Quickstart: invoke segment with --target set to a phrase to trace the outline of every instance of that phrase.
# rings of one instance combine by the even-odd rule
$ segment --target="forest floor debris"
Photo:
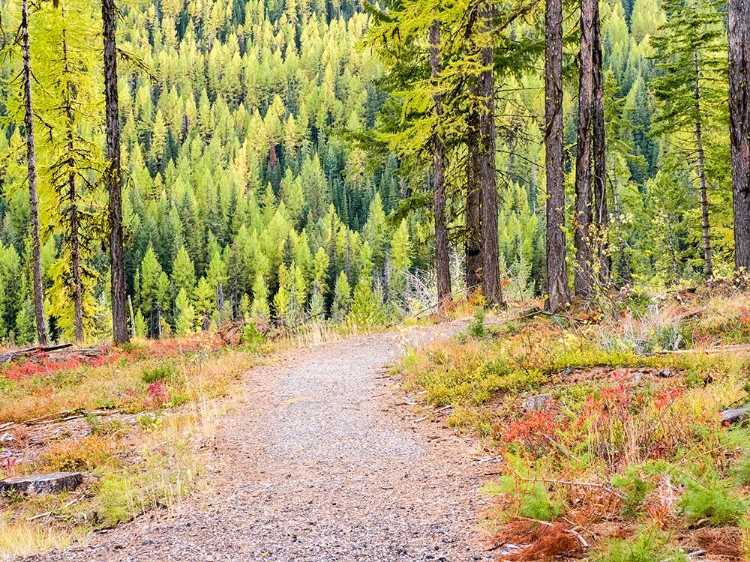
[[[559,560],[581,559],[611,562],[626,560],[747,560],[750,555],[750,428],[742,415],[722,421],[722,412],[750,400],[750,358],[744,351],[750,347],[750,295],[722,286],[649,298],[634,293],[615,300],[608,316],[591,316],[582,322],[539,315],[491,326],[480,312],[466,331],[447,343],[408,353],[397,368],[408,388],[432,406],[453,405],[447,424],[482,435],[486,448],[502,457],[488,474],[494,477],[484,490],[494,500],[485,523],[494,530],[499,560]],[[583,318],[574,308],[567,316]],[[584,541],[577,541],[570,531],[575,531]]]

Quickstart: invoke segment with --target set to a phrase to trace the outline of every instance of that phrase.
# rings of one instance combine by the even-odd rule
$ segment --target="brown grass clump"
[[[495,538],[496,542],[505,544],[526,545],[520,550],[511,554],[499,556],[498,560],[524,562],[550,560],[560,556],[573,556],[583,554],[588,548],[588,544],[582,536],[562,523],[549,523],[541,521],[527,520],[510,521]]]
[[[739,528],[733,527],[722,527],[718,528],[706,527],[695,531],[694,536],[700,548],[704,550],[710,555],[726,557],[739,560],[745,560],[742,545],[742,532]]]

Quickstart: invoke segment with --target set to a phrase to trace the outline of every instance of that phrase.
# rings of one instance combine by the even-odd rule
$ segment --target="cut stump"
[[[552,399],[552,394],[540,394],[542,395],[532,396],[525,399],[523,405],[525,410],[530,411],[540,411],[545,409]]]
[[[47,494],[73,490],[83,483],[83,474],[78,472],[56,472],[54,473],[42,474],[10,478],[5,480],[0,481],[0,495],[8,495],[26,493]]]

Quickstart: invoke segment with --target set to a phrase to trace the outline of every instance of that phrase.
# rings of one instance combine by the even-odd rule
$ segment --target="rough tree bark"
[[[120,144],[119,109],[117,83],[117,58],[115,33],[116,29],[116,15],[115,0],[102,0],[102,14],[104,45],[104,68],[107,150],[108,168],[106,174],[106,181],[109,198],[108,206],[110,227],[110,250],[113,329],[113,339],[116,344],[126,343],[129,339],[125,302],[126,292],[123,241],[122,208],[122,194],[120,160]]]
[[[547,197],[546,201],[547,281],[547,297],[545,305],[548,311],[557,312],[565,308],[570,301],[570,294],[566,261],[565,202],[563,166],[563,112],[562,108],[563,94],[562,71],[563,67],[562,52],[562,0],[547,0],[545,11],[546,42],[545,47],[545,153]]]
[[[694,131],[696,142],[697,164],[697,171],[699,182],[701,213],[702,236],[704,259],[704,271],[707,282],[713,280],[713,270],[709,215],[709,205],[707,189],[707,181],[705,173],[705,157],[703,143],[702,125],[700,117],[701,113],[700,67],[699,63],[698,52],[694,51],[695,74],[694,93],[696,116]]]
[[[607,176],[606,161],[606,139],[604,93],[603,54],[601,36],[601,26],[598,0],[594,0],[593,29],[593,124],[594,200],[594,217],[597,233],[597,251],[600,269],[599,278],[602,283],[609,284],[611,276],[611,258],[607,241],[608,212],[606,194],[606,180]]]
[[[37,337],[39,345],[48,345],[48,337],[44,308],[44,294],[41,259],[40,223],[39,218],[37,186],[37,178],[32,95],[32,77],[30,55],[29,14],[27,0],[22,0],[22,9],[21,36],[23,46],[23,78],[26,138],[30,212],[34,303]]]
[[[466,271],[466,288],[470,293],[481,287],[482,263],[481,199],[481,190],[476,171],[478,167],[477,161],[479,152],[479,145],[478,124],[479,118],[477,112],[471,111],[468,116],[467,157],[467,192],[465,214],[466,236],[465,247],[466,261],[465,265]]]
[[[745,281],[750,271],[750,0],[729,0],[728,7],[729,80],[730,133],[731,149],[734,217],[735,257],[735,265],[739,278]]]
[[[496,179],[496,146],[494,86],[494,48],[492,43],[493,21],[493,4],[491,0],[483,0],[479,7],[479,16],[484,34],[480,57],[480,62],[483,68],[478,77],[477,92],[481,105],[479,117],[479,167],[477,171],[481,186],[482,270],[482,281],[483,293],[489,305],[504,306],[499,266],[497,184]]]
[[[592,105],[593,83],[593,23],[596,0],[581,0],[581,17],[580,21],[581,37],[579,56],[579,87],[577,145],[575,182],[575,207],[574,240],[576,251],[576,266],[574,276],[574,287],[577,295],[586,297],[591,294],[593,286],[593,276],[591,239],[592,207]]]
[[[444,144],[439,131],[440,120],[443,114],[442,97],[436,86],[441,67],[440,46],[440,24],[439,20],[433,20],[430,27],[430,59],[431,75],[433,83],[433,95],[435,123],[433,130],[433,182],[435,233],[435,257],[439,310],[452,299],[449,256],[448,233],[445,213],[446,203],[446,191],[444,179]]]

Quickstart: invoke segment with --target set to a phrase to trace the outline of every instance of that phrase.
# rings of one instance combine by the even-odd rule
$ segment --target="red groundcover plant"
[[[128,361],[134,361],[140,359],[172,357],[184,353],[195,352],[203,350],[212,351],[222,346],[220,342],[214,338],[198,337],[151,341],[142,347],[125,350],[104,348],[105,353],[96,357],[70,357],[63,359],[52,359],[48,353],[40,352],[25,361],[11,364],[0,370],[0,376],[10,380],[54,375],[63,371],[73,370],[83,367],[100,367],[111,364],[123,358]]]

